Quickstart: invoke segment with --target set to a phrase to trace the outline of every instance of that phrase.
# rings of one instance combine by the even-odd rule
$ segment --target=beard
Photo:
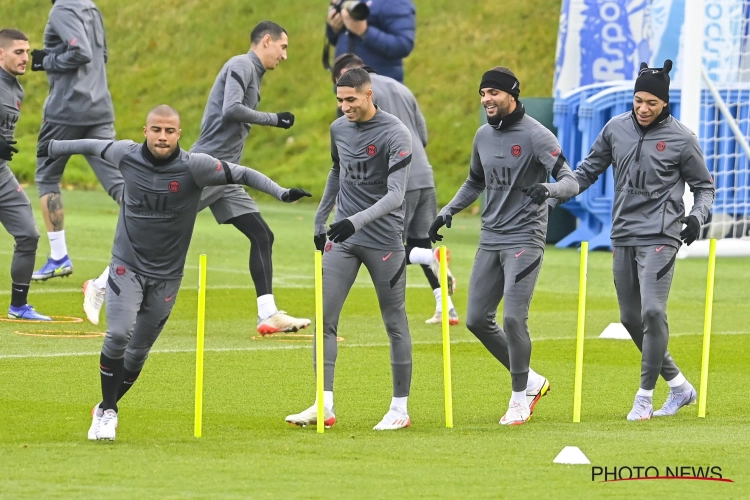
[[[491,116],[487,114],[486,115],[487,121],[491,126],[495,126],[499,125],[503,118],[501,114],[499,108],[498,110],[495,114]]]

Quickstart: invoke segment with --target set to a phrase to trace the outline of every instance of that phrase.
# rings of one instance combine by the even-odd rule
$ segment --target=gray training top
[[[378,108],[373,118],[365,122],[350,122],[344,115],[334,121],[330,127],[332,164],[323,196],[315,216],[315,234],[326,233],[325,224],[335,203],[337,208],[334,223],[347,218],[354,224],[356,232],[346,242],[370,248],[392,250],[403,248],[403,204],[411,159],[412,137],[406,126],[396,117]]]
[[[227,61],[217,76],[209,95],[202,119],[200,136],[191,148],[191,152],[206,153],[225,161],[236,163],[240,162],[247,137],[253,124],[275,126],[278,122],[277,114],[256,111],[260,100],[260,87],[265,69],[255,52],[251,51],[246,54],[235,56]]]
[[[686,181],[694,194],[694,204],[690,214],[696,217],[701,224],[705,222],[714,198],[715,190],[696,136],[666,110],[655,122],[644,130],[637,122],[632,111],[613,117],[605,126],[595,141],[588,155],[575,171],[581,193],[588,188],[610,165],[614,165],[615,195],[612,214],[613,220],[611,235],[613,246],[628,246],[668,244],[679,248],[682,225],[679,220],[684,214],[683,196]]]
[[[20,117],[20,113],[22,102],[24,98],[24,92],[20,83],[16,77],[10,74],[2,68],[0,68],[0,134],[7,141],[13,141],[16,125]],[[0,159],[0,169],[6,167],[8,163],[6,160]]]
[[[374,103],[383,110],[395,116],[404,123],[411,133],[412,137],[412,159],[408,178],[407,191],[411,191],[424,188],[434,188],[433,168],[430,164],[425,150],[428,140],[428,133],[424,117],[412,92],[406,86],[392,78],[372,73],[370,75],[372,85]]]
[[[233,184],[242,184],[270,194],[281,200],[285,190],[263,174],[245,167],[225,162],[204,154],[186,152],[178,147],[172,156],[163,160],[155,158],[145,144],[139,144],[131,141],[83,140],[49,142],[49,157],[58,157],[71,154],[96,155],[118,167],[122,173],[125,184],[112,252],[113,257],[127,264],[138,274],[155,279],[176,279],[181,277],[196,217],[202,189],[207,186]]]
[[[108,90],[105,64],[107,60],[107,45],[102,16],[95,4],[90,0],[57,0],[51,10],[44,34],[44,49],[49,53],[44,59],[43,66],[47,74],[50,91],[44,105],[44,121],[54,123],[79,126],[114,123],[114,111],[111,97]]]
[[[508,115],[496,126],[484,125],[478,129],[474,139],[469,176],[449,204],[440,211],[440,215],[454,215],[470,205],[485,191],[486,205],[482,214],[482,228],[478,247],[487,250],[502,250],[526,245],[545,246],[548,212],[547,204],[536,205],[521,189],[539,183],[546,187],[552,198],[567,199],[577,194],[577,183],[555,136],[535,119],[525,114],[525,109],[519,100],[515,111]],[[559,182],[547,183],[549,173]]]

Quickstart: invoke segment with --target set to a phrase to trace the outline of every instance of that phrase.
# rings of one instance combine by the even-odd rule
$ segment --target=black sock
[[[11,307],[19,307],[23,306],[27,304],[27,298],[30,285],[28,284],[20,284],[12,283],[11,302]]]
[[[124,358],[114,359],[107,357],[103,352],[100,356],[100,373],[102,393],[102,402],[100,406],[103,410],[112,409],[118,412],[117,404],[119,388],[122,382],[124,367]]]
[[[131,371],[126,368],[124,368],[122,380],[122,383],[120,384],[117,396],[117,401],[119,401],[130,389],[139,377],[141,370],[135,371]]]

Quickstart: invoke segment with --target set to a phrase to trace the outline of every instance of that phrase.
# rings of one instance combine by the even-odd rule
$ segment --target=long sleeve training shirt
[[[24,91],[17,78],[0,67],[0,135],[7,141],[13,140],[16,126],[20,116],[22,102],[24,98]],[[5,168],[8,163],[6,160],[0,159],[0,169]]]

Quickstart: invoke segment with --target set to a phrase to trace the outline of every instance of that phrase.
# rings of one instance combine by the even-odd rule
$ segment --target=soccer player
[[[500,421],[500,425],[518,425],[527,422],[539,399],[548,392],[550,385],[547,379],[530,369],[531,343],[527,322],[530,303],[543,258],[548,217],[547,198],[569,198],[577,193],[577,186],[571,170],[554,135],[536,120],[526,114],[523,104],[519,101],[520,83],[512,71],[505,67],[496,67],[484,73],[478,90],[489,122],[479,128],[474,139],[469,176],[449,204],[442,209],[429,231],[432,241],[443,240],[437,231],[443,226],[451,227],[452,216],[469,206],[485,191],[486,205],[482,214],[482,226],[479,244],[470,279],[466,326],[509,371],[512,383],[512,394],[507,411]],[[503,328],[496,323],[497,308],[504,296]],[[556,179],[557,183],[547,183],[549,174]]]
[[[301,189],[284,189],[259,172],[203,154],[187,152],[179,148],[180,120],[178,113],[170,106],[160,105],[149,112],[144,129],[145,142],[88,140],[54,141],[40,145],[40,156],[52,158],[74,154],[97,155],[121,169],[125,183],[125,194],[118,219],[107,286],[106,309],[108,327],[100,358],[102,401],[92,409],[92,423],[88,433],[89,439],[114,440],[118,421],[118,401],[133,385],[140,373],[150,350],[163,328],[175,303],[203,188],[207,186],[240,183],[268,193],[285,202],[290,202],[311,194]]]
[[[337,81],[337,100],[344,115],[333,122],[330,129],[332,165],[321,202],[315,215],[314,240],[317,250],[323,251],[324,329],[324,391],[325,425],[329,427],[335,423],[333,393],[334,371],[337,355],[337,327],[343,304],[362,264],[368,269],[375,288],[390,344],[393,396],[389,410],[373,430],[395,430],[410,426],[407,404],[412,374],[411,341],[405,309],[405,251],[402,238],[404,212],[403,205],[411,154],[411,133],[402,122],[374,105],[370,77],[365,69],[350,69]],[[287,416],[285,421],[301,426],[317,423],[317,409],[314,405],[300,413]],[[335,203],[337,208],[334,220],[326,234],[326,223]]]
[[[669,334],[666,307],[672,280],[676,255],[682,242],[689,245],[698,238],[701,224],[705,222],[714,198],[714,187],[697,139],[691,131],[671,115],[669,105],[669,92],[671,61],[666,59],[663,68],[649,68],[644,62],[635,84],[632,110],[612,118],[597,137],[588,155],[575,171],[580,193],[584,191],[612,164],[614,169],[615,195],[612,218],[613,274],[619,304],[621,321],[642,354],[640,387],[636,394],[632,409],[627,416],[627,420],[642,420],[657,416],[672,416],[682,407],[696,401],[696,391],[677,367],[667,348]],[[661,410],[653,412],[652,396],[659,374],[668,382],[670,392]],[[686,218],[683,197],[686,182],[693,193],[695,203]]]
[[[54,140],[93,139],[115,140],[113,103],[107,86],[106,64],[107,60],[107,44],[101,13],[91,0],[56,0],[50,12],[44,35],[44,50],[32,50],[32,71],[46,71],[51,91],[45,102],[42,123],[38,140],[42,144]],[[67,250],[64,227],[64,212],[59,184],[69,157],[63,156],[51,162],[38,157],[35,178],[39,193],[43,218],[47,228],[51,251],[47,261],[42,267],[33,273],[32,280],[43,280],[73,273],[73,265]],[[122,197],[123,182],[121,174],[114,166],[97,156],[85,156],[97,178],[109,195],[119,204]]]
[[[412,158],[405,197],[403,236],[405,240],[407,264],[420,264],[431,288],[436,302],[436,313],[424,323],[431,324],[442,324],[442,300],[439,278],[439,256],[438,249],[432,249],[428,231],[437,214],[437,205],[433,172],[425,150],[428,138],[424,117],[413,94],[406,86],[391,78],[377,74],[357,56],[353,54],[344,54],[337,58],[332,69],[332,75],[336,81],[347,70],[353,68],[365,68],[371,75],[374,102],[380,109],[394,115],[406,125],[412,136]],[[455,326],[459,321],[459,317],[450,297],[448,297],[449,323]],[[449,270],[448,275],[448,291],[451,296],[455,288],[455,279]]]
[[[294,124],[294,116],[290,113],[265,113],[256,110],[260,99],[260,87],[263,75],[287,58],[288,37],[285,30],[276,23],[265,21],[258,24],[251,33],[251,47],[248,53],[231,58],[220,71],[211,90],[202,120],[200,137],[189,151],[208,154],[225,162],[239,163],[242,157],[245,141],[253,124],[273,126],[287,129]],[[209,206],[218,224],[231,224],[250,240],[249,270],[256,289],[258,313],[257,331],[262,335],[284,332],[293,332],[310,326],[310,319],[292,317],[277,308],[272,289],[272,249],[274,235],[262,217],[254,200],[238,185],[208,187],[203,193],[199,210]],[[96,325],[104,297],[107,275],[106,271],[97,279],[84,283],[84,308],[90,321]]]
[[[0,222],[14,238],[15,244],[11,267],[11,302],[7,316],[12,319],[49,321],[51,318],[36,312],[27,300],[39,236],[29,200],[8,165],[14,154],[18,152],[14,138],[15,128],[19,118],[24,92],[17,77],[25,74],[29,59],[29,42],[24,33],[15,29],[0,29]]]

